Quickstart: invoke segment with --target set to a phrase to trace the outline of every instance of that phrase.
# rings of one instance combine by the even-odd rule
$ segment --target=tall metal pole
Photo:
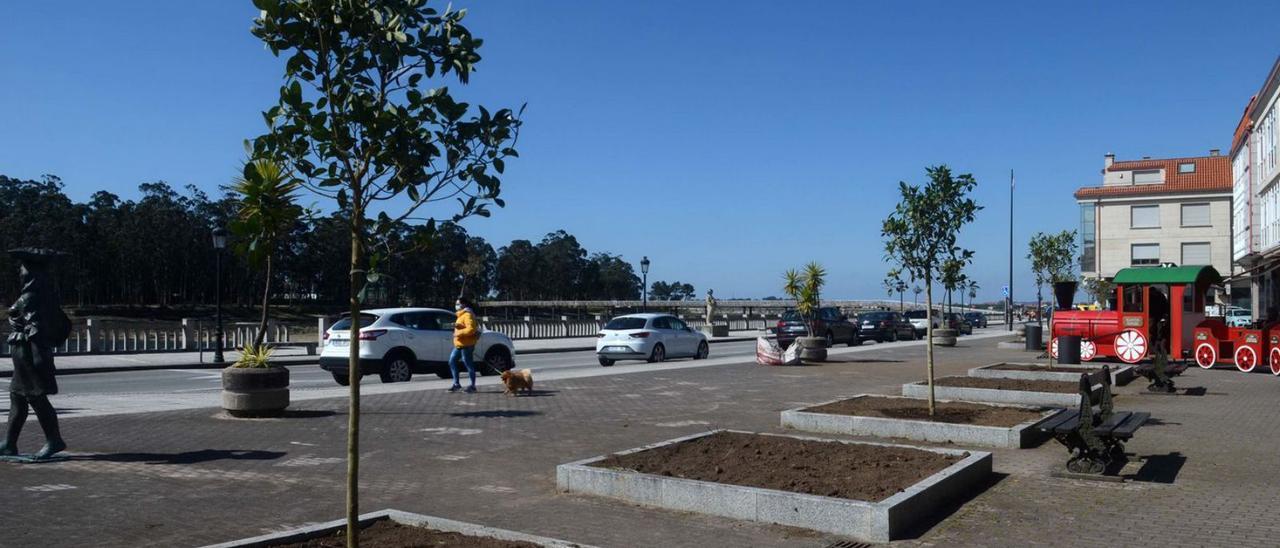
[[[1013,230],[1014,208],[1014,172],[1011,168],[1010,173],[1010,209],[1009,232],[1009,262],[1008,285],[1009,293],[1006,299],[1006,323],[1007,331],[1012,331],[1012,325],[1014,316],[1012,308],[1013,298],[1013,265],[1014,241]]]
[[[222,256],[222,249],[216,249],[216,281],[215,285],[216,299],[216,335],[215,342],[216,346],[212,362],[220,364],[225,362],[223,352],[224,341],[223,328],[222,303],[222,292],[221,288],[222,276],[221,272]]]

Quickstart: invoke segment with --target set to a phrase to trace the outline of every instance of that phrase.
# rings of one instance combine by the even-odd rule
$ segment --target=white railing
[[[212,322],[183,320],[181,325],[156,328],[149,328],[113,326],[99,320],[89,319],[84,324],[75,327],[66,341],[54,350],[59,354],[90,354],[207,351],[213,350],[217,345],[217,328]],[[241,348],[255,340],[259,331],[257,323],[233,323],[223,325],[223,350]],[[268,327],[268,332],[265,340],[269,342],[291,342],[290,326],[272,323]],[[0,356],[8,355],[10,351],[8,344],[0,344]],[[0,334],[7,340],[8,333]]]

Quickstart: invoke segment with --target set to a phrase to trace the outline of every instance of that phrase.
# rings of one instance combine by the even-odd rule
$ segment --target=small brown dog
[[[533,378],[531,369],[522,369],[518,370],[508,370],[501,373],[501,378],[506,388],[505,394],[519,395],[519,391],[523,389],[526,394],[531,394],[533,389]]]

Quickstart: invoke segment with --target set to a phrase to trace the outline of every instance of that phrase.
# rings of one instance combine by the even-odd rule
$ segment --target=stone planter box
[[[928,516],[955,499],[969,494],[990,475],[992,463],[991,453],[877,443],[855,442],[786,435],[791,438],[854,444],[902,447],[954,455],[969,455],[954,464],[883,501],[871,502],[660,476],[627,470],[606,469],[589,466],[607,457],[600,456],[557,466],[557,488],[566,492],[608,497],[642,505],[684,512],[693,512],[743,520],[797,527],[878,542],[887,542],[898,537],[920,519]],[[628,454],[711,435],[721,431],[710,431],[621,452]]]
[[[1021,363],[997,363],[989,365],[973,368],[968,371],[968,376],[982,378],[1002,378],[1032,380],[1043,380],[1075,382],[1079,380],[1080,374],[1100,370],[1103,364],[1090,365],[1064,364],[1055,364],[1053,368],[1072,369],[1080,370],[1080,373],[1041,371],[1000,370],[995,367],[1006,365],[1023,365],[1032,366],[1041,364]],[[1112,384],[1118,386],[1126,385],[1136,377],[1136,372],[1132,366],[1125,364],[1108,364],[1112,370]]]
[[[389,520],[405,525],[421,527],[447,532],[454,532],[466,535],[513,541],[524,541],[550,548],[595,548],[590,546],[549,538],[536,536],[441,518],[393,510],[383,510],[361,515],[359,520],[362,524],[383,520]],[[311,526],[208,546],[204,548],[237,548],[264,547],[276,544],[293,543],[331,534],[345,527],[346,519],[340,519]]]
[[[1057,409],[1044,410],[1040,418],[1009,427],[957,424],[905,419],[844,415],[811,412],[806,410],[846,400],[873,396],[866,394],[861,394],[848,398],[842,398],[802,408],[788,410],[781,412],[781,423],[783,427],[818,433],[897,438],[939,443],[953,443],[964,445],[1003,448],[1023,448],[1032,446],[1043,437],[1033,427],[1055,413]],[[1002,404],[991,405],[1035,410],[1039,407]],[[946,400],[937,400],[940,404]]]
[[[1065,408],[1073,408],[1079,406],[1080,398],[1079,393],[1062,393],[958,387],[935,385],[935,398],[942,399],[987,403],[998,403]],[[907,397],[928,398],[928,385],[923,382],[903,384],[902,395]],[[1094,385],[1093,390],[1095,394],[1100,389],[1100,385]]]

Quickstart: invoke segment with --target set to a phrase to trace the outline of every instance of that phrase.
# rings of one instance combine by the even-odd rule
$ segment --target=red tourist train
[[[1232,364],[1242,371],[1251,371],[1264,359],[1274,375],[1280,376],[1280,323],[1274,322],[1252,327],[1229,327],[1222,319],[1205,316],[1205,297],[1210,287],[1222,283],[1219,273],[1212,266],[1182,266],[1176,267],[1122,269],[1114,278],[1116,292],[1113,310],[1058,310],[1052,316],[1050,353],[1057,358],[1058,337],[1070,335],[1081,336],[1081,361],[1111,358],[1127,363],[1137,363],[1149,357],[1154,341],[1166,341],[1170,357],[1174,359],[1194,358],[1198,366],[1208,369],[1218,364]]]

